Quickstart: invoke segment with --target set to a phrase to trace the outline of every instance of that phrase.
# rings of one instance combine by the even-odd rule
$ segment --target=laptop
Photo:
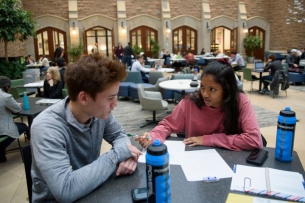
[[[255,62],[254,65],[254,71],[261,72],[265,71],[264,70],[264,63],[262,62]]]

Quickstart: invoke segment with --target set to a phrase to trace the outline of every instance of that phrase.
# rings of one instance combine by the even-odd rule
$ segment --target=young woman
[[[4,76],[0,76],[0,138],[3,136],[8,136],[9,138],[0,143],[0,162],[4,162],[6,161],[5,150],[17,137],[18,139],[21,133],[28,132],[25,134],[29,135],[27,124],[14,122],[12,114],[12,112],[17,112],[21,111],[21,108],[22,104],[16,102],[12,95],[8,93],[10,89],[11,84],[11,80],[8,77]]]
[[[44,82],[44,97],[46,98],[57,99],[61,99],[63,98],[62,91],[63,85],[61,80],[59,71],[57,67],[49,67],[47,71],[47,78]]]
[[[123,50],[124,50],[121,43],[118,43],[118,46],[116,47],[114,56],[115,56],[117,61],[122,61],[123,55]]]
[[[206,146],[221,147],[236,151],[245,150],[252,150],[256,148],[262,149],[263,145],[258,123],[252,106],[246,95],[242,91],[238,90],[233,70],[229,62],[223,58],[208,65],[202,75],[201,80],[200,91],[187,95],[179,103],[171,114],[163,119],[150,133],[145,132],[142,136],[136,139],[143,147],[147,147],[154,139],[159,139],[163,142],[172,132],[179,133],[185,131],[186,137],[183,142],[188,145],[192,146],[201,145]],[[147,139],[148,136],[152,139]]]

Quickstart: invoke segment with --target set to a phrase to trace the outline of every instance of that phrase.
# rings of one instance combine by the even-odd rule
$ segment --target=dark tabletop
[[[176,203],[183,203],[192,202],[197,203],[201,202],[214,203],[220,203],[225,202],[228,194],[230,192],[231,178],[220,179],[219,182],[208,183],[201,181],[196,181],[188,182],[180,165],[170,165],[171,185],[171,202]],[[132,203],[131,192],[132,189],[137,188],[146,187],[146,178],[145,169],[146,165],[142,163],[139,163],[137,169],[132,175],[117,177],[113,174],[108,180],[88,195],[77,201],[78,202],[88,203],[96,202],[119,203],[117,202]],[[250,153],[250,151],[243,151],[237,152],[219,148],[203,147],[204,146],[190,147],[186,146],[186,151],[209,149],[215,149],[231,168],[233,169],[234,164],[238,164],[254,166],[246,162],[246,158]],[[304,175],[305,173],[299,158],[296,152],[293,152],[293,160],[289,163],[284,163],[276,160],[274,156],[274,148],[265,148],[269,153],[268,158],[261,167],[267,167],[289,171],[300,172]],[[173,138],[177,140],[182,138]]]
[[[38,97],[28,97],[30,108],[31,109],[25,110],[23,109],[23,105],[22,107],[22,111],[17,113],[13,113],[16,115],[26,116],[30,116],[34,117],[38,115],[38,114],[50,106],[46,105],[36,104],[36,101],[43,99],[44,98]],[[19,103],[23,103],[23,98],[18,98],[16,101]]]

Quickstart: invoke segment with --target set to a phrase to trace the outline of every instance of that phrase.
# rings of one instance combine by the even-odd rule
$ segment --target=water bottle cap
[[[281,116],[290,117],[295,117],[295,112],[293,111],[291,111],[290,107],[286,107],[285,110],[281,110],[280,113]]]
[[[160,140],[156,139],[158,140],[154,140],[153,145],[156,146],[160,146],[161,144]]]

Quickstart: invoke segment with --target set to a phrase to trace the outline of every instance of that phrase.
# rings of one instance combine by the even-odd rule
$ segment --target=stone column
[[[243,56],[244,59],[246,57],[246,53],[244,48],[243,45],[243,41],[247,34],[245,31],[246,30],[248,30],[247,25],[247,15],[245,4],[244,2],[239,2],[238,7],[238,50],[237,50],[239,54]]]
[[[69,26],[69,32],[67,32],[67,38],[71,40],[67,42],[71,45],[69,46],[75,45],[73,46],[78,46],[80,43],[79,25],[78,20],[78,15],[77,0],[69,0],[68,3],[69,19],[68,24],[69,22],[68,28]]]
[[[162,22],[161,29],[161,35],[160,33],[161,39],[158,40],[160,45],[160,52],[162,48],[169,51],[169,53],[172,53],[172,36],[171,21],[170,6],[168,0],[161,0],[161,7],[162,15],[161,24]]]
[[[118,38],[118,42],[114,45],[115,47],[119,41],[121,44],[122,42],[123,47],[125,47],[129,41],[128,35],[129,37],[129,31],[126,19],[126,11],[125,0],[118,0],[117,3],[117,29],[118,33],[117,34]]]
[[[202,16],[201,29],[198,36],[198,53],[202,51],[200,50],[203,48],[205,48],[206,52],[210,51],[211,40],[211,36],[210,38],[212,28],[211,25],[211,16],[210,11],[209,0],[202,0]]]

